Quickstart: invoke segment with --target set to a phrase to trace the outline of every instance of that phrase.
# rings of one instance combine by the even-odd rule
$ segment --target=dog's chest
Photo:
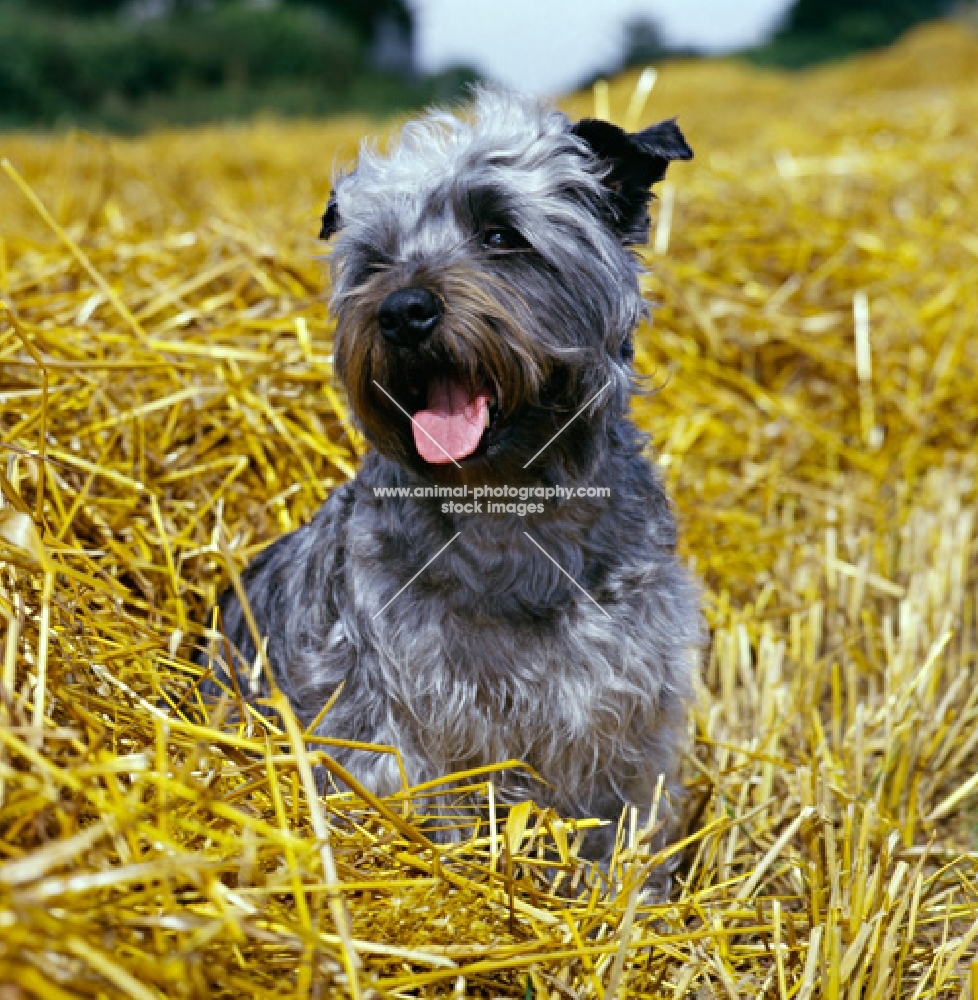
[[[654,555],[602,544],[596,557],[588,533],[570,519],[563,532],[539,530],[532,538],[525,524],[473,521],[453,538],[428,519],[424,507],[395,522],[356,518],[348,535],[347,614],[370,627],[359,631],[357,664],[366,687],[384,700],[394,742],[421,747],[419,757],[446,769],[517,758],[539,765],[567,760],[567,746],[576,746],[592,767],[641,740],[654,716],[667,669],[652,609],[658,590]]]
[[[596,740],[599,734],[619,730],[657,696],[660,680],[647,641],[639,634],[605,617],[598,608],[576,607],[574,613],[545,624],[516,624],[477,615],[417,623],[413,630],[379,628],[375,664],[390,695],[410,710],[428,732],[468,733],[459,743],[494,745],[496,755],[507,745],[512,755],[519,755],[543,733],[560,733],[567,741]],[[485,732],[473,741],[473,729]]]

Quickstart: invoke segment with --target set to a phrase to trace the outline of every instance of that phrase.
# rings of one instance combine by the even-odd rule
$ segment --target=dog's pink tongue
[[[428,393],[428,407],[413,414],[412,423],[415,444],[420,457],[430,464],[445,464],[465,458],[477,449],[486,425],[486,418],[489,396],[483,393],[472,394],[461,384],[451,379],[431,383]]]

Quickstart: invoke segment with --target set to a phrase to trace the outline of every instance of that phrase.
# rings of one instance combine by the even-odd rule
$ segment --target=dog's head
[[[332,238],[333,304],[337,322],[334,356],[362,429],[381,453],[438,481],[503,482],[541,480],[548,472],[581,473],[589,467],[597,437],[626,408],[631,384],[631,334],[644,309],[638,282],[639,264],[629,247],[647,239],[649,192],[672,161],[693,155],[673,120],[633,134],[596,119],[572,123],[565,115],[509,94],[478,89],[470,118],[436,111],[406,125],[386,155],[365,144],[355,170],[338,178],[323,219],[322,238]],[[524,465],[565,426],[564,430],[524,472]]]

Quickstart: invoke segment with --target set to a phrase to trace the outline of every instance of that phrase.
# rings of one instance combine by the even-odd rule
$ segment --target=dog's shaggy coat
[[[244,573],[245,586],[278,683],[307,722],[343,683],[342,693],[319,727],[321,734],[397,746],[413,783],[494,761],[524,760],[543,781],[515,769],[500,779],[503,798],[532,797],[568,813],[616,819],[625,804],[648,809],[660,773],[674,795],[700,620],[696,589],[675,557],[676,533],[670,506],[626,410],[633,385],[631,335],[645,311],[632,244],[647,237],[649,187],[663,176],[669,160],[692,155],[673,121],[630,135],[603,121],[572,122],[562,114],[505,93],[481,90],[466,118],[435,112],[407,125],[387,155],[365,145],[355,170],[338,178],[323,223],[323,237],[332,237],[336,364],[360,426],[374,446],[355,479],[336,490],[309,525],[273,543]],[[444,383],[484,408],[487,427],[475,450],[442,463],[424,459],[412,420]],[[443,499],[420,496],[419,487],[501,485],[610,486],[611,496],[548,499],[542,514],[447,513]],[[410,343],[377,321],[381,307],[403,289],[419,289],[432,307]],[[382,795],[399,790],[401,780],[392,756],[351,750],[339,755],[361,782]],[[256,653],[240,606],[231,592],[222,597],[223,630],[248,665]],[[611,846],[608,833],[592,838],[586,852],[603,857]]]

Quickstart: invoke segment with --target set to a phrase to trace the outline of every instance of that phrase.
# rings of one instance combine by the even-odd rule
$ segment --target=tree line
[[[307,0],[303,2],[168,0],[0,0],[0,128],[78,125],[130,132],[161,125],[247,117],[259,111],[310,117],[355,110],[380,115],[456,96],[476,74],[462,68],[433,76],[417,73],[413,61],[413,17],[403,0]]]
[[[477,74],[464,67],[434,76],[418,73],[413,59],[414,17],[408,0],[0,0],[0,128],[77,125],[128,132],[156,126],[248,117],[262,110],[285,116],[315,117],[354,110],[380,116],[458,97]],[[886,45],[915,24],[949,12],[954,0],[794,0],[766,43],[743,53],[746,58],[769,65],[799,67]],[[626,26],[621,60],[623,67],[696,54],[669,48],[653,20],[639,19]]]

